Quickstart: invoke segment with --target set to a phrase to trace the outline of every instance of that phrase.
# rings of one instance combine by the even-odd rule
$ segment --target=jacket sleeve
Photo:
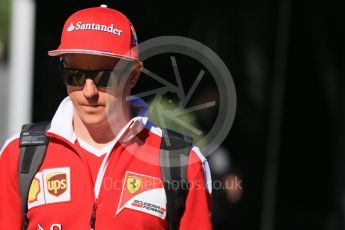
[[[210,172],[208,164],[205,158],[201,154],[198,148],[194,147],[193,148],[190,154],[187,174],[187,178],[189,182],[189,190],[186,202],[186,207],[180,223],[180,230],[185,230],[193,228],[200,230],[207,230],[212,229],[211,216],[211,199],[212,185]]]
[[[3,148],[0,153],[0,229],[6,229],[21,230],[21,206],[19,193],[18,186],[18,173],[17,173],[19,154],[19,143],[18,138],[6,142]]]

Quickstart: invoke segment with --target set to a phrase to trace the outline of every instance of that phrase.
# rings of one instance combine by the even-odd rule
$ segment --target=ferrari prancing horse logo
[[[127,180],[127,187],[128,191],[132,194],[138,191],[141,185],[141,179],[137,177],[135,177],[131,176],[133,177],[128,177]]]

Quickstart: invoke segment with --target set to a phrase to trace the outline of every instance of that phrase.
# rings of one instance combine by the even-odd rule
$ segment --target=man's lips
[[[81,107],[84,111],[88,113],[89,112],[93,113],[94,112],[103,110],[104,106],[102,105],[82,105]]]
[[[94,105],[90,104],[81,104],[81,106],[86,107],[104,107],[104,105],[98,104]]]

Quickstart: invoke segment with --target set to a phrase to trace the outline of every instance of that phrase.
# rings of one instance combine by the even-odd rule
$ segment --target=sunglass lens
[[[111,75],[111,71],[100,71],[93,79],[94,82],[96,86],[101,87],[108,87],[110,86],[110,82],[109,82]]]
[[[86,76],[85,74],[78,71],[74,76],[73,79],[74,83],[75,81],[75,86],[82,86],[84,85],[86,80]]]
[[[91,78],[96,86],[99,87],[107,87],[111,86],[111,82],[109,82],[112,75],[112,71],[85,71],[69,69],[63,69],[63,72],[62,72],[64,83],[71,86],[76,86],[81,87],[79,86],[84,86],[87,78]]]
[[[67,84],[73,86],[83,86],[85,83],[86,77],[84,73],[80,71],[76,70],[68,69],[64,69],[63,72],[63,79],[66,85]]]

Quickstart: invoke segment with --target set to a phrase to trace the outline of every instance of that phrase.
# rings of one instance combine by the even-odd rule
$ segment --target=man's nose
[[[98,95],[98,90],[92,79],[86,79],[85,86],[84,84],[83,92],[85,96],[85,97],[90,98],[94,97],[94,96]]]

